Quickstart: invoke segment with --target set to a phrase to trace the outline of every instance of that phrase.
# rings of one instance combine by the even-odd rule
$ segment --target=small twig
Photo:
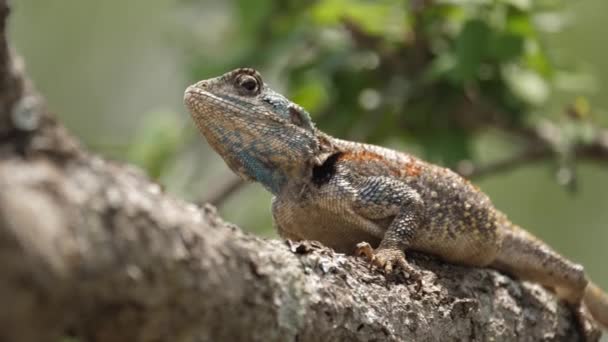
[[[240,178],[236,177],[232,177],[231,179],[209,195],[205,197],[197,202],[201,205],[208,203],[212,204],[215,206],[220,206],[229,198],[234,194],[240,190],[246,183]]]
[[[608,163],[608,130],[597,130],[595,138],[590,144],[580,145],[575,147],[574,152],[577,158],[581,157],[585,159],[590,159],[604,162]]]
[[[519,167],[529,165],[534,162],[536,162],[550,158],[553,154],[552,150],[545,148],[539,148],[535,149],[529,149],[520,154],[492,163],[485,165],[474,165],[471,161],[467,160],[461,161],[458,165],[456,171],[464,177],[472,179],[479,179],[487,176],[510,171]]]
[[[456,170],[462,176],[473,179],[479,179],[487,176],[510,171],[519,167],[529,165],[532,163],[549,159],[555,156],[556,152],[552,149],[548,140],[535,130],[526,130],[529,137],[528,145],[529,147],[520,154],[486,165],[474,165],[471,161],[465,160],[460,162]],[[586,160],[604,163],[608,163],[608,131],[598,129],[595,139],[589,143],[580,143],[573,146],[572,151],[573,157],[578,160]]]

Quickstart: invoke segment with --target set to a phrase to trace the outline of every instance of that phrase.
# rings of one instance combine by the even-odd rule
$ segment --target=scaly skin
[[[608,327],[608,298],[598,287],[588,281],[582,267],[562,257],[541,241],[509,221],[478,188],[450,170],[425,162],[407,154],[376,146],[335,139],[316,129],[307,112],[264,84],[259,73],[252,69],[238,69],[218,77],[196,83],[186,90],[185,102],[198,128],[216,152],[220,154],[231,169],[245,179],[259,182],[273,194],[272,212],[279,234],[285,238],[317,240],[340,252],[366,254],[376,266],[390,273],[398,266],[416,278],[416,271],[408,265],[404,252],[418,251],[434,255],[448,262],[481,267],[489,266],[554,289],[557,295],[577,307],[583,301],[597,321]]]

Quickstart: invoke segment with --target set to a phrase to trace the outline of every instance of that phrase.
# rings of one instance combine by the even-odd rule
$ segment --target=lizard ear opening
[[[300,107],[296,105],[289,105],[289,113],[291,122],[295,125],[309,130],[313,130],[314,128],[309,114],[304,110]]]
[[[322,185],[330,181],[334,175],[336,171],[336,163],[339,159],[342,154],[341,152],[337,152],[327,156],[323,163],[312,168],[312,180],[314,184],[318,185]]]
[[[316,167],[325,164],[328,159],[333,156],[337,154],[341,154],[342,152],[334,146],[332,142],[327,138],[329,137],[321,133],[318,133],[317,136],[318,152],[313,160],[313,166]]]

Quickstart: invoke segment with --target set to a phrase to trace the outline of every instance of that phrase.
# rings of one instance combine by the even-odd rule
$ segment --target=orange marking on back
[[[396,176],[400,176],[402,172],[393,164],[388,161],[382,156],[376,153],[369,151],[359,151],[355,152],[345,152],[340,156],[340,160],[345,161],[361,162],[362,163],[370,162],[380,164],[385,167],[386,167],[387,171]]]
[[[411,177],[415,177],[417,176],[421,173],[422,169],[420,165],[419,165],[414,161],[410,161],[406,163],[405,168],[406,175]]]
[[[356,152],[346,152],[342,154],[340,158],[341,160],[354,161],[361,161],[363,162],[373,160],[384,162],[385,162],[385,159],[381,156],[375,153],[367,151],[358,151]]]

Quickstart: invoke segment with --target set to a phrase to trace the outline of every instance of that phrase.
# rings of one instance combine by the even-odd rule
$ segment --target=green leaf
[[[490,27],[483,21],[475,19],[468,21],[459,35],[456,40],[456,56],[457,60],[455,74],[456,78],[460,80],[465,81],[475,78],[482,62],[487,54],[487,47],[491,32]]]
[[[423,80],[427,82],[432,82],[444,77],[447,75],[449,80],[450,73],[456,68],[457,62],[457,58],[452,54],[447,52],[440,55],[432,61],[429,67],[425,71],[423,75]]]
[[[533,70],[522,68],[516,65],[507,65],[502,70],[502,74],[511,90],[511,91],[521,99],[530,104],[535,106],[539,106],[545,103],[550,93],[550,89],[547,81],[543,77]]]
[[[540,46],[537,40],[528,39],[525,43],[525,66],[533,70],[544,77],[551,77],[554,71],[553,67],[547,56]]]
[[[311,11],[313,20],[317,23],[324,25],[338,25],[345,19],[352,20],[366,32],[395,40],[402,40],[406,27],[406,22],[404,19],[406,16],[405,7],[398,2],[386,0],[373,1],[357,0],[327,0],[325,1],[318,1]]]
[[[521,56],[523,52],[524,42],[521,36],[513,34],[507,33],[502,33],[496,35],[491,41],[488,48],[489,50],[489,54],[500,62],[505,62],[510,61],[516,58]]]
[[[535,31],[534,26],[530,17],[530,14],[526,13],[518,12],[509,13],[506,24],[505,31],[514,34],[524,37],[535,37]]]

